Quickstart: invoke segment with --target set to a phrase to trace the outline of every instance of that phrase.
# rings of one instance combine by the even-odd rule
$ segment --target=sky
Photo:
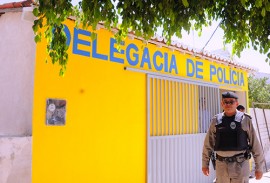
[[[270,75],[270,67],[269,63],[266,63],[265,60],[268,56],[261,54],[257,51],[250,47],[250,49],[247,49],[243,50],[239,59],[235,54],[235,58],[237,62],[243,63],[259,70],[259,72],[269,73]],[[199,38],[198,33],[197,34],[194,30],[194,33],[191,32],[190,34],[184,33],[183,35],[183,39],[181,39],[181,42],[191,46],[200,50],[202,49],[210,38],[213,33],[218,25],[218,22],[214,22],[212,26],[205,28],[203,28],[202,34]],[[215,50],[224,48],[223,41],[223,36],[224,34],[222,29],[220,28],[219,27],[205,48],[205,50],[210,51],[210,52]],[[232,46],[230,45],[225,45],[229,52],[232,52]]]
[[[246,49],[242,51],[240,58],[239,59],[236,55],[235,57],[236,61],[252,67],[257,69],[259,72],[268,73],[270,74],[270,67],[269,63],[266,63],[265,60],[268,56],[261,54],[257,51],[256,51],[251,47],[250,49]],[[183,38],[179,40],[182,43],[198,49],[201,50],[205,45],[218,25],[218,22],[214,22],[211,27],[203,28],[202,33],[200,37],[197,35],[199,34],[194,31],[189,34],[187,32],[183,32]],[[204,50],[209,51],[211,51],[210,52],[215,50],[224,48],[223,41],[223,36],[224,34],[222,29],[220,28],[219,27],[207,45]],[[225,45],[225,46],[231,53],[232,47],[231,45]],[[72,0],[73,5],[77,5],[80,0]],[[158,34],[161,35],[160,31]]]
[[[249,49],[244,49],[239,59],[236,55],[235,57],[236,61],[252,67],[257,69],[259,72],[268,73],[270,74],[270,64],[265,62],[266,56],[251,48]],[[199,50],[203,48],[209,39],[216,28],[218,24],[216,21],[212,26],[204,28],[203,29],[201,36],[199,37],[197,32],[194,31],[189,34],[185,32],[183,32],[183,38],[179,40],[183,44],[191,46],[191,47],[199,49]],[[219,27],[205,48],[206,51],[210,51],[210,52],[215,50],[224,48],[223,41],[223,30]],[[21,0],[0,0],[0,4],[6,3],[9,2],[14,2],[23,1]],[[76,5],[80,0],[72,0],[72,4]],[[225,46],[231,53],[231,45],[225,45]],[[158,32],[159,36],[160,35],[162,34]]]

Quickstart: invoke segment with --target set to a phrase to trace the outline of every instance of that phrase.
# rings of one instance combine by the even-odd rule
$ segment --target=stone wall
[[[32,143],[32,137],[28,136],[30,137],[0,137],[0,170],[0,182],[3,183],[31,183],[31,169],[32,155],[31,151]]]

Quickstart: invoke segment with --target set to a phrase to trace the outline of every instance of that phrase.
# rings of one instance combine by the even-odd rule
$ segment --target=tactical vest
[[[216,131],[216,138],[214,150],[217,151],[239,151],[244,150],[248,148],[248,137],[247,132],[243,130],[241,124],[244,114],[245,113],[241,112],[237,111],[235,117],[230,120],[227,119],[231,117],[227,117],[222,113],[218,114],[217,118]]]

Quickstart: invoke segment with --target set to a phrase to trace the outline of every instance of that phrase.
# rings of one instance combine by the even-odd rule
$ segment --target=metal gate
[[[255,108],[256,104],[261,106],[270,106],[270,103],[253,103],[253,108],[250,108],[250,113],[252,117],[252,119],[253,125],[255,129],[263,150],[265,158],[265,171],[269,171],[270,169],[270,109],[260,108]]]
[[[202,148],[206,130],[209,126],[211,117],[220,111],[219,102],[219,90],[217,86],[191,80],[177,79],[154,75],[148,75],[148,140],[147,171],[148,169],[147,183],[154,183],[209,183],[214,179],[215,173],[213,169],[210,170],[210,176],[207,177],[202,174],[201,169]]]

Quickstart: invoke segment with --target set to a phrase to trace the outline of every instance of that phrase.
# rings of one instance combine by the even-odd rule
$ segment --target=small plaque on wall
[[[65,125],[66,119],[66,100],[60,99],[47,99],[46,104],[46,124],[49,125],[53,125],[60,126]]]

